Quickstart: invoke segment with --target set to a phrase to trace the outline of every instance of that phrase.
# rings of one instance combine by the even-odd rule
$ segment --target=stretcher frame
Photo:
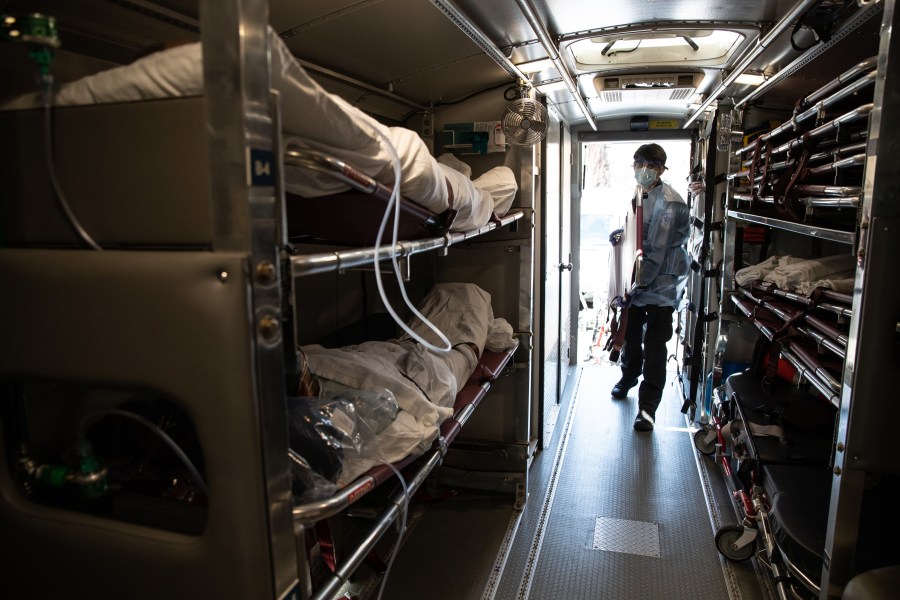
[[[438,437],[424,454],[403,459],[389,467],[383,464],[373,467],[328,498],[294,506],[292,510],[295,528],[305,536],[304,529],[343,512],[369,493],[395,476],[394,469],[404,473],[406,495],[402,490],[395,492],[359,544],[338,564],[334,557],[328,559],[330,573],[320,587],[309,591],[311,600],[325,600],[332,597],[374,550],[381,538],[402,515],[403,502],[417,491],[431,472],[441,463],[449,448],[492,385],[508,366],[517,350],[517,346],[501,352],[484,351],[471,375],[456,397],[453,416],[440,424]],[[429,220],[430,213],[411,204],[411,219],[407,219],[407,231],[427,223],[426,229],[441,221],[442,234],[388,245],[291,256],[289,262],[292,298],[298,293],[297,284],[301,277],[368,265],[389,259],[392,252],[405,261],[412,255],[435,250],[446,252],[450,246],[513,223],[525,216],[522,210],[514,210],[501,217],[494,216],[489,223],[476,230],[461,232],[448,231],[453,218],[452,208],[440,221]],[[369,231],[353,233],[356,242],[376,239],[371,227],[382,214],[393,191],[362,173],[352,165],[321,152],[291,147],[286,152],[288,164],[314,169],[346,183],[362,194],[362,202],[370,201],[369,194],[376,200],[367,206]],[[327,204],[333,197],[329,195],[321,200]]]
[[[843,362],[847,354],[840,344],[841,334],[838,329],[810,313],[816,309],[842,316],[853,309],[823,300],[846,301],[847,295],[821,289],[816,297],[806,297],[779,289],[773,285],[755,281],[748,286],[739,289],[740,295],[731,295],[731,301],[740,312],[749,319],[765,338],[771,342],[780,344],[779,353],[796,369],[801,381],[809,383],[826,399],[836,407],[840,405],[841,386],[837,377],[828,370],[822,363],[800,344],[791,342],[790,334],[799,334],[812,341],[817,347],[828,351]],[[817,328],[818,332],[803,326],[802,322]]]
[[[717,547],[722,554],[732,560],[746,560],[755,554],[764,556],[768,568],[772,570],[775,583],[783,597],[789,597],[788,585],[799,584],[812,593],[819,594],[820,586],[801,569],[796,566],[782,549],[774,534],[771,521],[773,508],[766,484],[761,481],[765,463],[756,451],[743,403],[737,390],[732,390],[726,400],[719,398],[719,390],[715,390],[716,407],[709,424],[695,433],[694,438],[695,447],[703,454],[713,456],[721,468],[729,491],[735,500],[742,516],[741,523],[737,525],[724,525],[717,530],[715,538]],[[746,423],[737,435],[726,426],[738,421]],[[762,548],[756,551],[756,538],[762,540]],[[735,469],[739,469],[744,475],[743,481]],[[801,461],[797,466],[801,468],[807,463]],[[767,397],[767,393],[760,389],[760,393]],[[810,398],[810,402],[817,402],[816,398]]]
[[[748,181],[749,190],[734,190],[732,197],[736,208],[746,201],[751,212],[759,205],[768,211],[771,207],[784,219],[807,223],[819,212],[833,218],[846,209],[854,210],[858,207],[861,191],[844,190],[839,192],[825,188],[847,188],[842,180],[854,180],[856,172],[861,172],[866,160],[865,145],[858,142],[866,134],[858,130],[851,134],[853,140],[848,139],[847,130],[868,117],[874,109],[874,103],[866,103],[835,117],[827,116],[827,111],[841,107],[850,98],[867,91],[877,78],[876,69],[863,73],[860,64],[798,102],[794,116],[787,122],[763,134],[733,153],[738,158],[752,153],[750,160],[741,160],[742,170],[728,176],[733,181]],[[784,133],[795,133],[795,138],[775,147],[772,142]],[[810,183],[831,176],[833,186],[822,186]],[[773,160],[780,154],[788,155],[783,160]],[[819,150],[819,144],[836,147]],[[840,225],[857,228],[858,223]],[[827,142],[832,135],[835,140]]]
[[[394,493],[385,508],[365,535],[363,540],[340,564],[336,564],[324,584],[315,591],[312,600],[326,600],[334,595],[373,550],[383,536],[401,516],[404,502],[420,488],[429,474],[439,465],[454,440],[498,377],[502,375],[517,349],[516,347],[501,352],[484,351],[472,375],[457,396],[454,406],[454,415],[440,425],[440,435],[429,450],[419,457],[409,457],[393,465],[397,470],[412,470],[404,478],[407,492],[399,491]],[[324,500],[295,506],[292,512],[297,526],[308,526],[344,511],[378,486],[396,476],[391,468],[380,464],[366,472],[332,496]]]

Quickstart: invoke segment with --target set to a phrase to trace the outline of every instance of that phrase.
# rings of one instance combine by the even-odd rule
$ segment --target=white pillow
[[[437,161],[465,175],[466,177],[471,178],[472,170],[470,166],[452,154],[448,153],[444,153],[437,157]]]
[[[510,168],[503,166],[499,166],[493,168],[474,180],[475,187],[487,191],[493,199],[494,205],[494,212],[499,216],[505,215],[509,210],[513,202],[518,188],[515,176],[513,172]]]

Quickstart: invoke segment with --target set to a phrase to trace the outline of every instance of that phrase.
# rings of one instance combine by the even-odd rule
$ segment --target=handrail
[[[727,216],[741,221],[754,223],[809,236],[851,245],[855,243],[855,233],[815,226],[749,213],[733,210],[727,210]]]
[[[566,86],[588,123],[594,131],[598,130],[595,118],[586,104],[580,92],[577,81],[573,78],[566,64],[560,56],[554,42],[550,39],[550,35],[531,0],[516,0],[521,12],[536,34],[541,45],[556,69],[560,74]]]
[[[752,62],[762,54],[785,30],[794,25],[797,19],[819,1],[817,0],[801,0],[788,11],[763,38],[758,41],[756,46],[745,56],[741,59],[739,63],[714,91],[710,93],[700,106],[690,115],[681,128],[686,129],[749,67]]]

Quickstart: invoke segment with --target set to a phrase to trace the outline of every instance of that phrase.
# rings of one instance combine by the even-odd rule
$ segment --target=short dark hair
[[[639,147],[635,153],[633,158],[636,160],[641,160],[645,162],[655,162],[664,165],[666,164],[667,156],[665,150],[658,144],[653,143],[651,144],[645,144]]]

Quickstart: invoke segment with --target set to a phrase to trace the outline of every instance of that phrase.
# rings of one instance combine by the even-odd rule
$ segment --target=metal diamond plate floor
[[[600,600],[693,600],[697,598],[755,600],[762,598],[751,564],[727,565],[717,552],[707,504],[677,390],[668,385],[653,432],[635,432],[631,426],[637,411],[636,387],[625,400],[610,399],[609,391],[620,375],[618,368],[600,366],[583,368],[567,423],[569,430],[556,456],[550,456],[553,446],[541,457],[555,466],[536,465],[534,480],[541,480],[540,469],[551,469],[545,500],[532,494],[519,533],[534,529],[533,535],[518,535],[495,598],[499,600]],[[736,522],[732,512],[721,517],[729,522]],[[713,470],[711,478],[722,476]]]

